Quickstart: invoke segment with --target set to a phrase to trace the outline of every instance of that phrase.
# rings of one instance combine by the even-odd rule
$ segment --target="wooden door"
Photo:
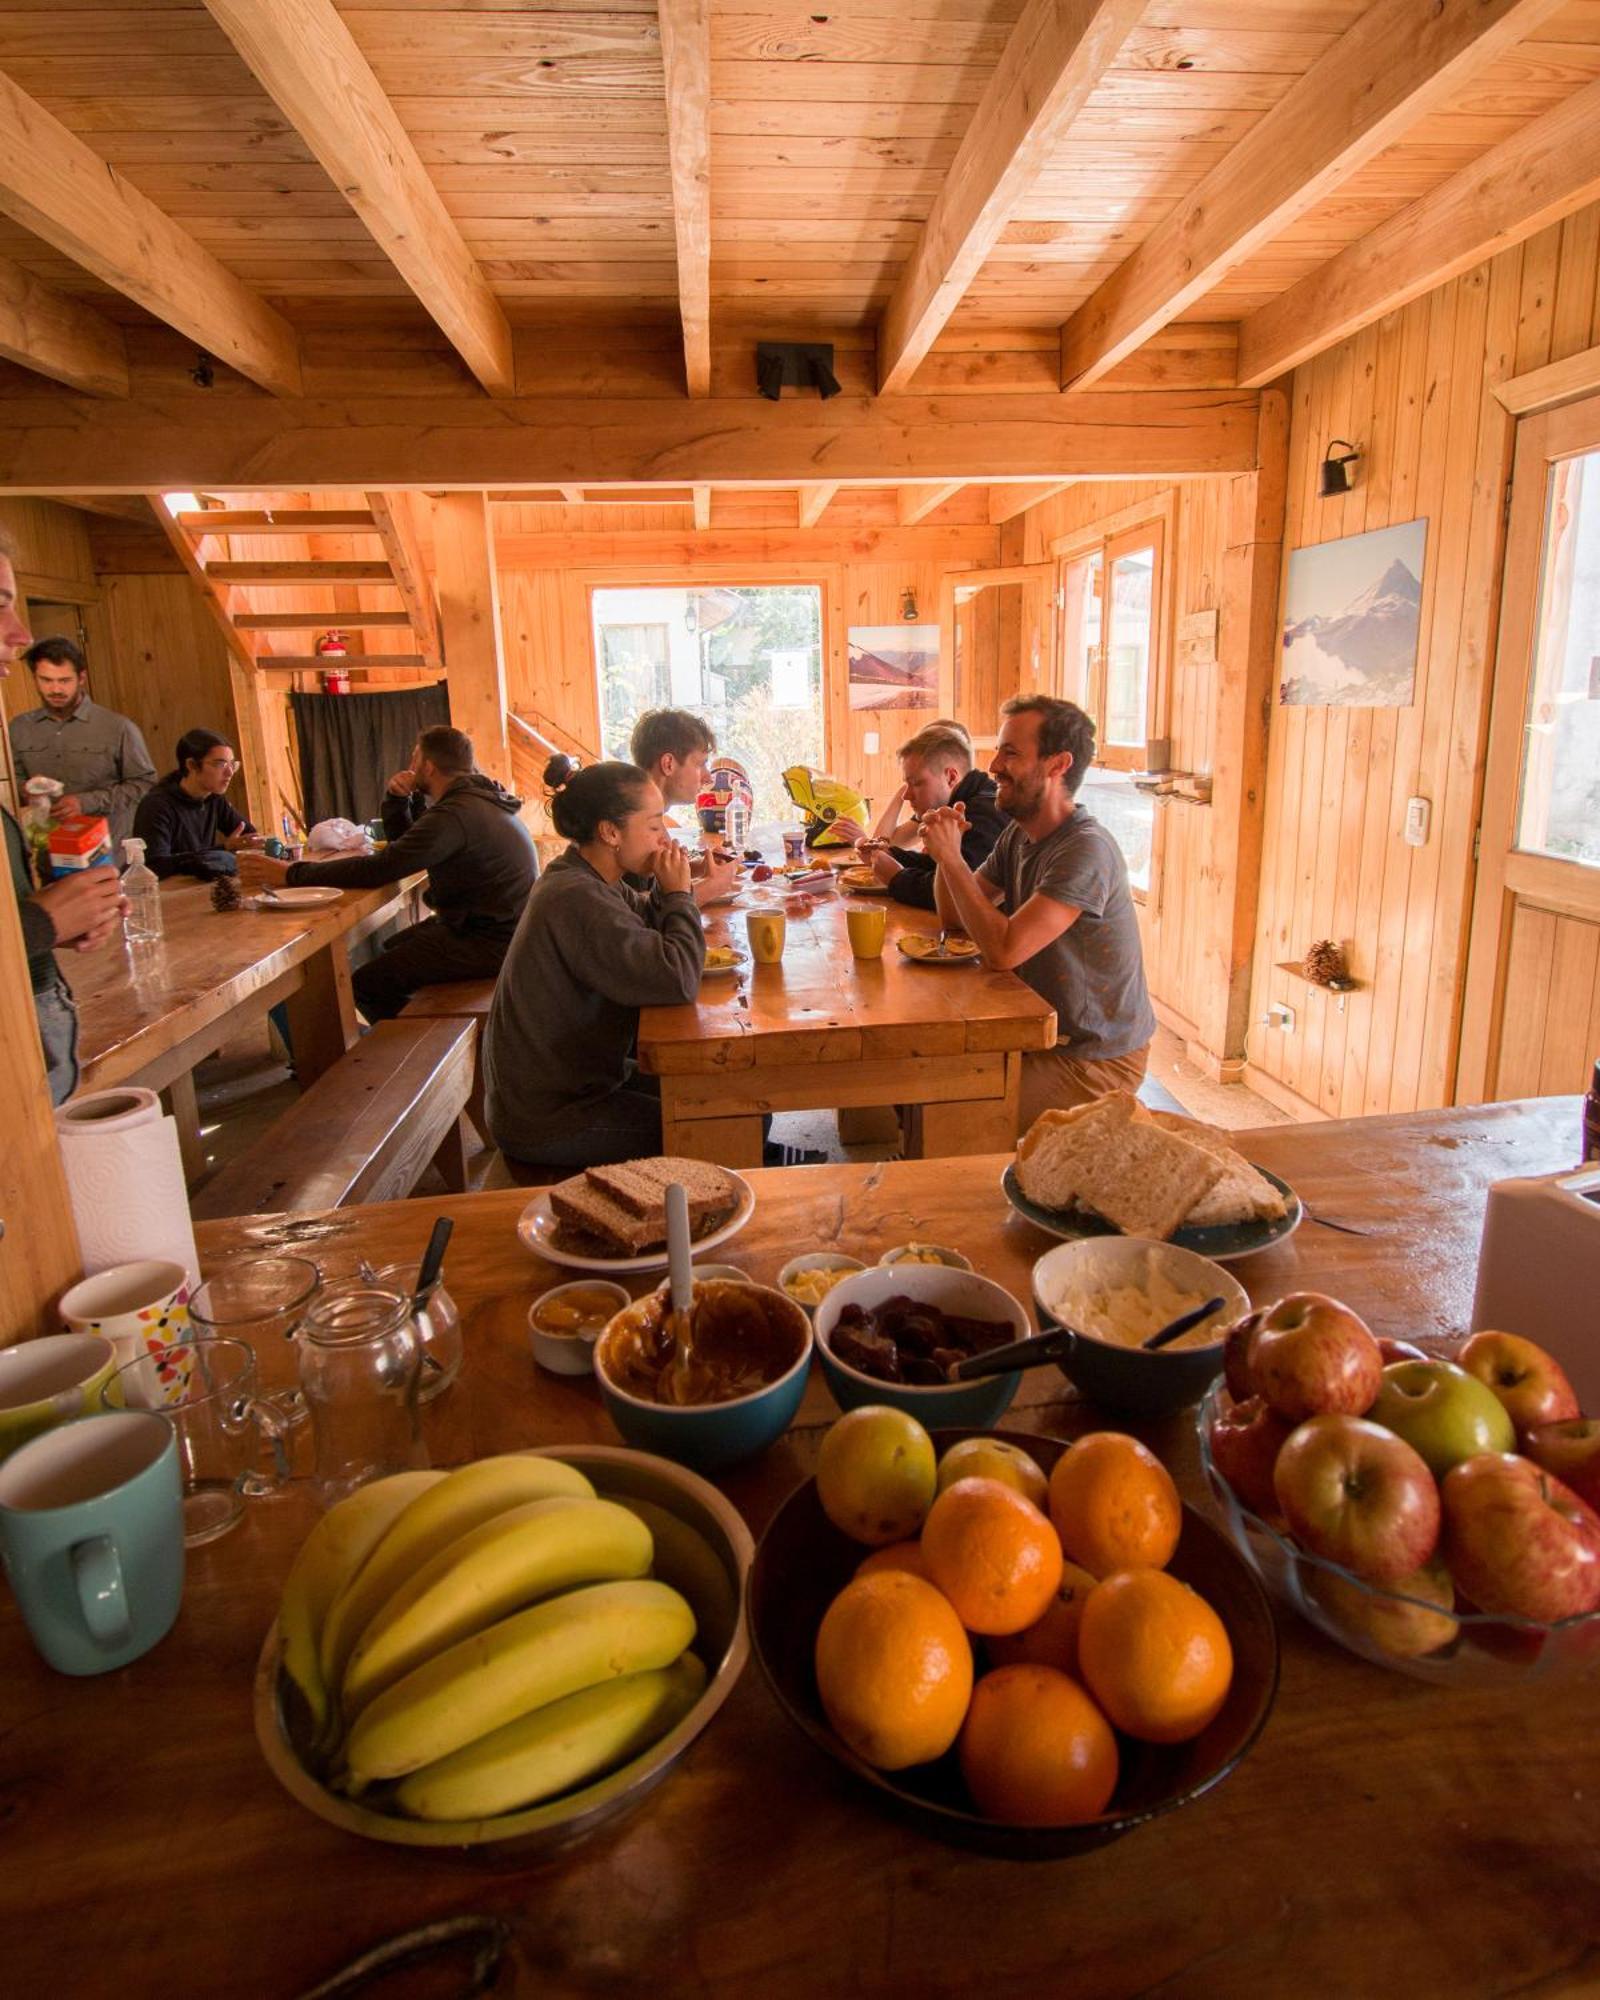
[[[1518,430],[1456,1098],[1464,1102],[1581,1091],[1600,1052],[1600,395],[1521,420]]]

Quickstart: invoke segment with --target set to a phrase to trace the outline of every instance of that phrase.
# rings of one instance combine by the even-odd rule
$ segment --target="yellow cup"
[[[848,908],[846,914],[849,940],[854,957],[861,960],[871,960],[881,957],[885,941],[887,912],[882,903]]]
[[[101,1391],[116,1370],[117,1356],[109,1339],[90,1333],[68,1333],[38,1337],[0,1350],[0,1458],[46,1430],[99,1409]]]
[[[783,955],[786,936],[786,916],[782,911],[749,911],[746,918],[748,936],[753,959],[759,963],[770,964],[779,962]]]

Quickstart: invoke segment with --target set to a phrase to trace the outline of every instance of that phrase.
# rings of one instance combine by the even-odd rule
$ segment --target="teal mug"
[[[29,1633],[47,1662],[64,1674],[86,1676],[118,1669],[145,1654],[167,1634],[179,1613],[184,1573],[182,1492],[176,1436],[166,1419],[150,1411],[119,1411],[70,1422],[23,1445],[0,1467],[0,1555]]]

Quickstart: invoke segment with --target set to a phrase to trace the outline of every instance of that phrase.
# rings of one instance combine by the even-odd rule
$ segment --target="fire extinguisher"
[[[343,660],[348,654],[348,644],[344,634],[335,628],[322,634],[316,641],[315,652],[319,658]],[[320,677],[322,689],[325,694],[345,695],[350,692],[349,670],[340,666],[321,670]]]

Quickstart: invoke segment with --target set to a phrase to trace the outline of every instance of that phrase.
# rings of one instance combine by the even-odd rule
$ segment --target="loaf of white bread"
[[[1020,1141],[1015,1172],[1023,1194],[1043,1208],[1085,1210],[1099,1215],[1127,1234],[1166,1240],[1180,1227],[1207,1227],[1281,1217],[1287,1208],[1280,1191],[1241,1156],[1221,1131],[1185,1117],[1147,1109],[1131,1093],[1119,1092],[1074,1109],[1045,1111]]]
[[[688,1195],[691,1236],[698,1238],[723,1221],[736,1205],[738,1190],[733,1178],[719,1166],[671,1155],[592,1167],[548,1189],[549,1207],[560,1224],[600,1250],[627,1257],[661,1245],[666,1241],[665,1192],[670,1183],[682,1183]]]

